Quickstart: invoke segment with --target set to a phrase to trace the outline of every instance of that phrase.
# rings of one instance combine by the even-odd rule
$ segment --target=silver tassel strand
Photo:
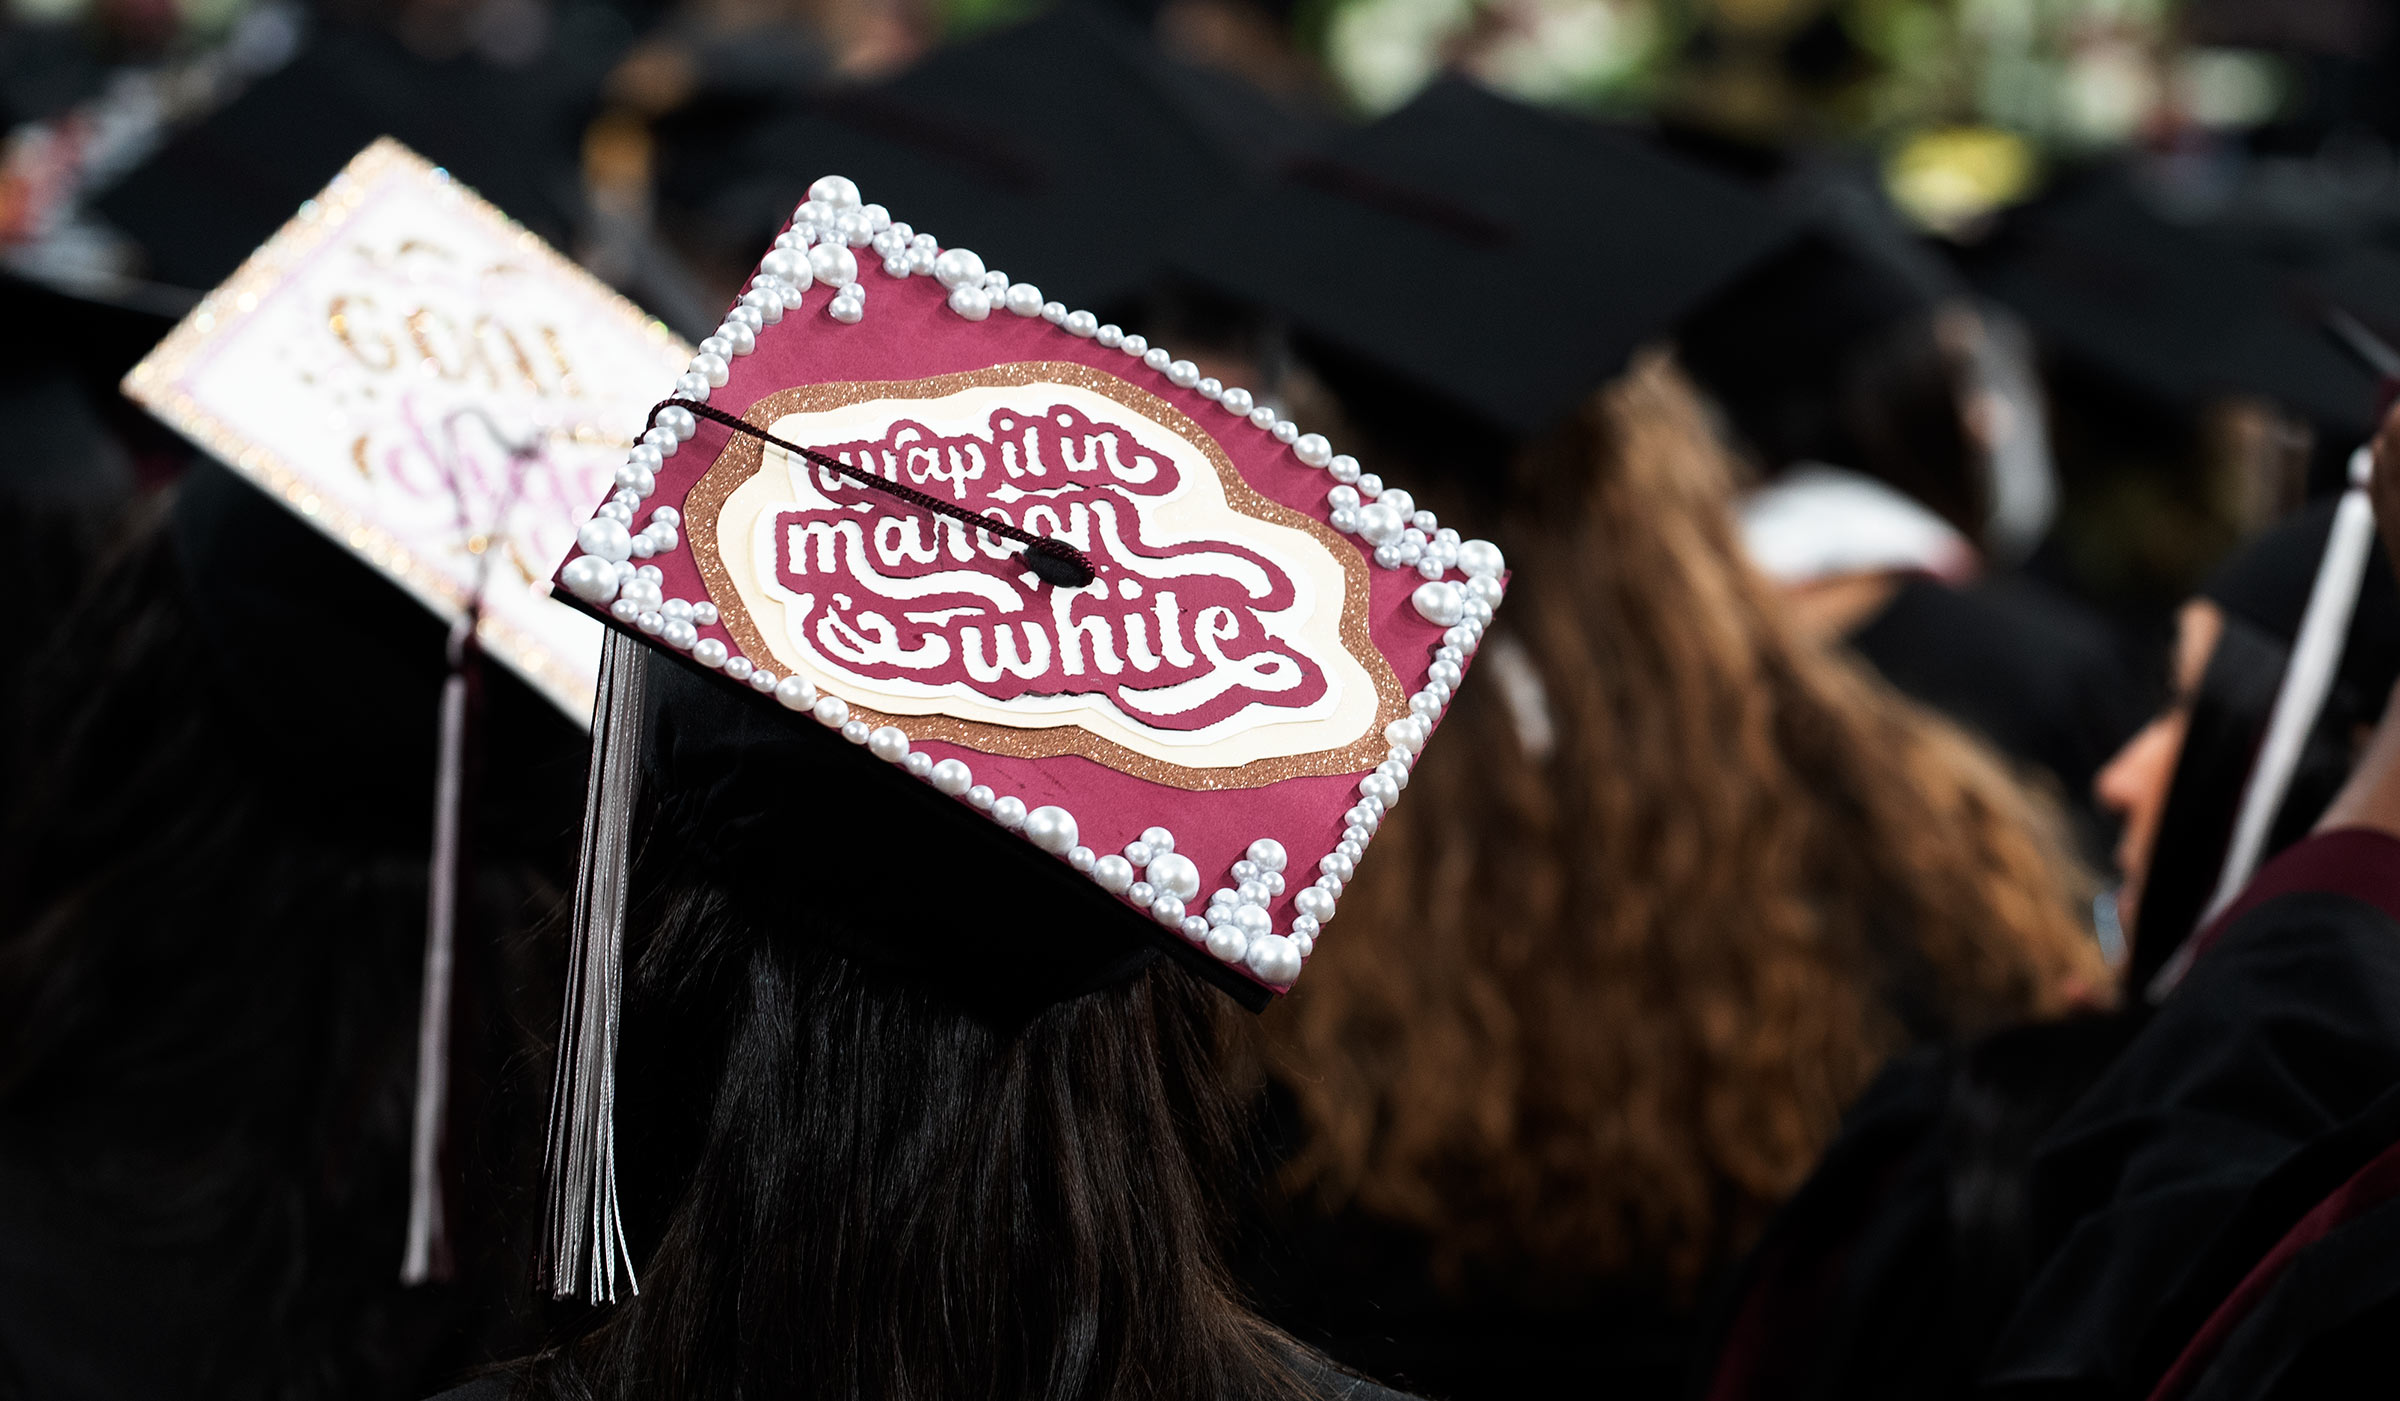
[[[469,682],[464,668],[475,617],[471,611],[452,632],[449,645],[451,669],[441,699],[425,954],[421,983],[420,1018],[410,1165],[410,1194],[401,1283],[414,1287],[449,1275],[449,1247],[440,1158],[448,1107],[451,1011],[461,862],[461,830]]]
[[[592,1304],[616,1302],[620,1267],[628,1292],[639,1293],[619,1210],[615,1177],[613,1118],[631,810],[638,783],[644,678],[643,644],[611,628],[604,645],[593,724],[592,753],[564,1011],[562,1016],[547,1146],[546,1268],[552,1297],[581,1296]]]

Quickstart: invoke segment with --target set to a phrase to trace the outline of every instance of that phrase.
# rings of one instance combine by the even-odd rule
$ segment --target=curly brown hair
[[[1501,533],[1516,574],[1477,678],[1464,688],[1288,1004],[1267,1019],[1271,1070],[1295,1094],[1307,1136],[1285,1179],[1300,1194],[1421,1229],[1439,1270],[1547,1281],[1640,1277],[1682,1292],[1742,1247],[1812,1165],[1847,1105],[1890,1054],[1910,1040],[1970,1034],[2100,997],[2108,974],[2077,912],[2086,884],[2056,815],[1974,742],[1788,626],[1773,590],[1743,561],[1730,516],[1734,469],[1680,372],[1654,354],[1590,402],[1570,427],[1523,456]],[[1545,718],[1520,675],[1530,660],[1548,701]]]

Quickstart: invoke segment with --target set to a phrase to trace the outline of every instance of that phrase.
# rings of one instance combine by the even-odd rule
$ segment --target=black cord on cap
[[[654,425],[660,412],[677,407],[784,450],[817,466],[929,512],[955,519],[996,536],[1025,545],[1024,564],[1039,578],[1057,588],[1080,588],[1093,583],[1097,570],[1087,555],[1060,540],[1041,536],[875,474],[775,436],[737,416],[691,399],[670,399],[653,406],[645,422],[645,432]]]

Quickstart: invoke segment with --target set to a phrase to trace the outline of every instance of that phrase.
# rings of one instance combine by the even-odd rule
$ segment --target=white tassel
[[[565,1004],[561,1025],[548,1140],[547,1274],[552,1297],[582,1296],[588,1303],[616,1302],[620,1266],[629,1292],[639,1293],[620,1214],[615,1179],[613,1117],[631,809],[638,781],[645,660],[642,643],[611,628],[604,646],[593,725],[593,743]]]
[[[2372,473],[2372,454],[2362,445],[2348,463],[2349,486],[2338,505],[2295,643],[2274,703],[2259,753],[2247,781],[2216,887],[2193,932],[2161,968],[2146,991],[2153,1002],[2162,1000],[2183,980],[2198,952],[2197,934],[2233,903],[2255,872],[2309,736],[2318,721],[2343,655],[2348,632],[2376,536],[2376,523],[2366,487]]]
[[[448,1108],[450,1032],[460,874],[463,789],[469,683],[464,668],[474,620],[471,612],[453,631],[450,640],[451,671],[442,692],[425,952],[421,984],[420,1019],[410,1166],[410,1199],[400,1282],[411,1287],[449,1276],[451,1264],[439,1157]]]

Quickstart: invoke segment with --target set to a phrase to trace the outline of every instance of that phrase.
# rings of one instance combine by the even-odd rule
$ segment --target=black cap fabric
[[[554,245],[567,243],[581,208],[579,163],[582,126],[606,68],[631,35],[609,25],[578,22],[590,7],[567,9],[548,56],[519,70],[468,59],[437,61],[420,58],[390,37],[369,30],[326,26],[290,64],[258,81],[226,107],[178,135],[96,201],[100,214],[132,237],[144,252],[146,277],[176,286],[205,289],[222,281],[369,143],[389,134],[447,169]]]
[[[1512,101],[1462,81],[1444,81],[1392,115],[1333,144],[1323,156],[1289,160],[1275,187],[1190,230],[1178,253],[1178,265],[1203,284],[1286,316],[1299,331],[1376,365],[1512,434],[1538,435],[1623,368],[1635,347],[1666,332],[1707,297],[1787,241],[1798,226],[1757,194],[1626,133]]]
[[[695,151],[695,161],[741,183],[740,209],[712,206],[715,218],[752,224],[759,243],[774,235],[814,177],[832,169],[844,173],[919,232],[973,247],[987,263],[1073,307],[1108,311],[1151,287],[1174,235],[1256,182],[1287,152],[1314,144],[1316,127],[1235,79],[1172,62],[1124,20],[1072,3],[1036,20],[937,50],[913,68],[878,86],[822,94],[802,109],[759,124],[730,151]],[[699,131],[681,145],[708,146],[720,134]],[[682,182],[672,159],[662,181],[671,188]]]
[[[1976,267],[1977,280],[1989,294],[2015,308],[2055,350],[2167,405],[2186,410],[2218,394],[2243,393],[2262,396],[2352,442],[2371,431],[2377,402],[2377,377],[2326,332],[2320,295],[2205,230],[2171,223],[2152,211],[2124,174],[2106,171],[2018,214]]]

